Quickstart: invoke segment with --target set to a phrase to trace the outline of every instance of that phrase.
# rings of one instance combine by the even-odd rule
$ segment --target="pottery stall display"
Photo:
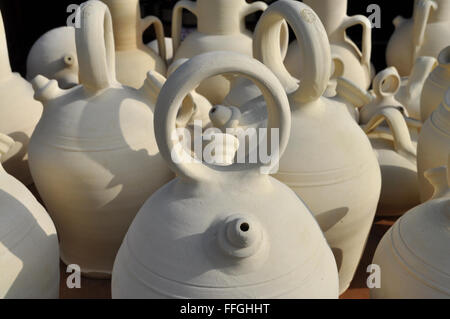
[[[121,85],[116,79],[114,45],[111,16],[107,6],[99,1],[88,1],[81,6],[81,28],[76,29],[76,43],[80,69],[80,85],[67,90],[59,89],[56,81],[39,76],[34,79],[35,97],[44,103],[44,112],[30,141],[30,168],[37,188],[60,234],[61,259],[67,264],[78,264],[84,276],[109,277],[116,253],[131,222],[144,201],[156,190],[174,177],[159,153],[152,126],[155,97],[150,79],[139,90]]]
[[[331,54],[326,32],[317,15],[305,4],[291,0],[274,2],[263,14],[258,23],[254,35],[254,55],[275,73],[288,94],[292,116],[292,124],[291,135],[288,146],[280,162],[280,170],[273,176],[291,187],[306,203],[318,221],[333,251],[338,264],[340,283],[340,294],[347,289],[357,268],[374,216],[379,197],[381,184],[380,170],[374,153],[367,137],[347,110],[347,103],[342,102],[342,98],[332,99],[321,96],[327,87],[331,69]],[[285,69],[277,46],[279,25],[284,18],[300,42],[302,60],[301,76],[299,84]],[[239,108],[241,116],[232,121],[234,126],[249,127],[263,127],[267,118],[263,100],[257,97],[248,104],[260,103],[259,107],[251,109],[246,104]]]
[[[166,64],[165,60],[166,54],[165,42],[163,26],[160,20],[154,16],[148,16],[142,19],[139,0],[101,0],[108,6],[112,16],[113,24],[115,49],[116,51],[116,68],[117,80],[124,85],[139,89],[145,81],[147,72],[153,69],[164,76],[166,72]],[[142,38],[144,31],[153,25],[154,26],[158,44],[158,52],[156,52],[145,45]]]
[[[27,151],[30,138],[37,123],[42,113],[42,104],[33,99],[33,91],[32,86],[17,73],[13,73],[11,69],[8,52],[7,43],[2,17],[0,12],[0,132],[9,135],[15,142],[7,154],[2,157],[3,163],[5,170],[26,185],[33,184],[28,165],[28,156]]]
[[[401,103],[406,110],[409,116],[413,119],[419,121],[421,120],[421,97],[425,82],[430,74],[436,66],[437,60],[433,57],[422,56],[417,58],[412,69],[411,74],[407,77],[402,77],[400,87],[395,96],[396,100]]]
[[[161,90],[156,107],[154,121],[156,138],[161,154],[178,177],[160,189],[143,206],[130,227],[115,261],[112,280],[112,298],[338,298],[338,278],[335,260],[317,223],[301,199],[287,187],[267,174],[276,165],[288,142],[291,122],[288,100],[282,86],[273,74],[262,63],[241,54],[229,52],[211,52],[194,57],[179,67],[168,79]],[[206,156],[195,161],[189,154],[175,151],[178,147],[172,136],[180,103],[186,95],[205,79],[224,73],[238,73],[252,79],[262,91],[267,103],[269,118],[267,142],[272,145],[272,137],[280,147],[269,152],[271,160],[266,164],[260,159],[254,163],[233,161],[234,154],[240,146],[233,135],[216,132],[211,142],[207,146],[215,156],[217,166],[206,160]],[[181,160],[187,155],[192,161]],[[272,134],[272,129],[277,129],[278,134]]]
[[[448,156],[447,167],[440,167],[428,170],[425,174],[434,188],[433,199],[410,210],[395,223],[384,236],[377,248],[372,263],[379,265],[381,273],[381,281],[379,288],[372,288],[370,292],[372,298],[381,299],[389,298],[428,299],[450,299],[450,278],[449,274],[450,264],[449,248],[450,244],[450,156]]]
[[[173,61],[182,58],[189,58],[202,53],[213,51],[231,51],[241,53],[251,57],[252,55],[252,34],[245,26],[245,17],[255,12],[265,10],[268,5],[261,1],[256,1],[250,4],[243,0],[198,0],[195,2],[186,0],[182,0],[177,3],[173,9],[172,24],[172,35],[174,56]],[[206,97],[212,104],[220,104],[228,92],[231,84],[223,77],[215,77],[206,81],[199,86],[198,92]],[[191,33],[181,42],[182,9],[190,10],[197,18],[197,30]]]
[[[427,181],[424,173],[430,169],[441,166],[446,165],[447,161],[447,156],[450,152],[450,89],[449,89],[438,108],[434,111],[424,124],[419,136],[417,152],[417,158],[420,196],[422,203],[426,201],[433,195],[433,186]]]
[[[422,122],[426,121],[434,110],[439,106],[443,99],[446,91],[450,88],[450,45],[439,53],[438,61],[438,65],[431,73],[426,80],[423,89],[420,102],[420,113]]]
[[[303,0],[305,4],[311,7],[320,18],[326,30],[331,47],[332,56],[341,61],[342,75],[345,78],[358,85],[363,89],[368,89],[371,82],[373,71],[370,61],[371,57],[371,34],[372,30],[370,21],[364,15],[347,16],[347,12],[348,0]],[[289,46],[288,52],[285,60],[285,64],[289,72],[295,77],[300,78],[302,74],[301,61],[303,57],[298,42],[294,41]],[[362,28],[362,51],[346,34],[347,29],[360,24]],[[303,15],[305,19],[310,18]]]
[[[377,154],[378,161],[380,165],[382,178],[382,183],[380,199],[377,212],[378,215],[400,215],[409,209],[420,204],[416,157],[416,147],[413,143],[403,114],[397,109],[393,107],[385,107],[380,109],[376,112],[364,127],[364,131],[367,133],[373,148]],[[379,125],[387,121],[388,127],[383,127]]]
[[[15,299],[32,298],[59,298],[59,263],[58,240],[55,227],[47,213],[26,187],[12,176],[8,174],[0,163],[0,298],[11,298]],[[13,140],[4,134],[0,134],[0,162],[14,144]]]
[[[395,66],[401,76],[409,76],[416,58],[423,56],[429,56],[437,58],[439,52],[450,44],[450,1],[446,0],[415,0],[413,17],[409,20],[399,16],[393,20],[396,29],[389,41],[386,51],[386,58],[388,66]]]
[[[76,55],[75,32],[75,28],[71,26],[54,28],[43,35],[35,42],[28,55],[27,62],[27,80],[31,81],[38,75],[42,75],[48,78],[57,80],[60,88],[67,89],[77,85],[79,83],[78,74],[79,73],[78,60]]]

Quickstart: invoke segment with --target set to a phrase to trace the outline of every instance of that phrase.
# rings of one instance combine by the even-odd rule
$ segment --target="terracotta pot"
[[[273,176],[292,188],[306,203],[318,221],[335,255],[339,269],[340,285],[340,294],[347,289],[357,268],[375,213],[381,186],[380,170],[369,140],[348,111],[347,103],[342,102],[342,95],[337,98],[330,99],[322,96],[326,89],[331,72],[331,53],[325,30],[316,14],[305,4],[291,0],[274,2],[265,12],[258,23],[254,36],[254,55],[273,71],[281,81],[288,95],[292,114],[292,128],[289,144],[280,162],[280,170]],[[279,24],[282,19],[286,20],[302,44],[302,56],[308,57],[299,82],[289,74],[284,67],[277,47]],[[252,100],[239,108],[241,115],[229,122],[236,126],[247,127],[262,127],[266,125],[267,114],[264,100],[260,97]],[[249,108],[257,103],[257,107]]]
[[[10,66],[7,44],[3,24],[3,20],[0,13],[0,114],[0,132],[8,135],[16,142],[3,157],[3,166],[5,170],[26,185],[33,183],[29,170],[28,163],[28,156],[27,152],[29,140],[38,121],[42,113],[42,104],[33,99],[33,90],[30,84],[17,73],[13,73]]]
[[[33,298],[59,298],[59,262],[58,241],[55,228],[50,218],[44,209],[25,186],[12,176],[7,173],[0,164],[0,263],[1,274],[0,279],[0,298],[26,299]],[[0,133],[0,155],[1,159],[15,143],[12,139]]]
[[[68,90],[59,89],[55,80],[50,81],[40,75],[33,82],[37,99],[44,103],[44,113],[30,141],[30,167],[38,190],[59,230],[62,260],[67,264],[79,264],[84,275],[95,277],[109,277],[116,253],[129,226],[140,207],[149,196],[173,177],[159,153],[152,125],[157,92],[150,76],[140,91],[121,85],[115,78],[114,47],[111,17],[107,6],[99,1],[87,1],[81,8],[81,28],[76,29],[77,54],[80,67],[80,85]]]
[[[303,2],[314,10],[320,18],[326,30],[331,47],[332,55],[339,59],[341,63],[342,73],[342,77],[348,79],[359,86],[363,89],[367,89],[370,85],[373,71],[370,61],[371,57],[371,23],[364,15],[347,16],[347,0],[304,0]],[[302,55],[298,42],[295,41],[290,44],[287,55],[285,60],[285,64],[289,72],[294,76],[299,78],[301,76],[305,61]],[[363,30],[362,37],[362,53],[357,46],[346,34],[347,29],[357,25],[361,25]]]
[[[369,135],[372,146],[377,154],[378,161],[380,165],[382,178],[382,183],[380,199],[377,212],[378,215],[399,215],[420,204],[416,158],[416,147],[412,142],[408,127],[404,117],[400,111],[393,107],[385,107],[378,110],[364,127],[365,132]],[[389,127],[383,127],[379,125],[386,121]]]
[[[433,187],[426,179],[424,173],[429,169],[445,165],[447,161],[447,156],[450,151],[450,90],[448,90],[440,105],[431,115],[424,124],[420,133],[418,144],[417,157],[419,180],[419,185],[421,200],[423,202],[427,201],[433,194]]]
[[[379,265],[381,273],[380,287],[371,289],[371,298],[377,298],[434,299],[450,299],[450,280],[448,273],[450,266],[450,254],[448,254],[450,221],[450,156],[447,168],[443,167],[428,170],[426,175],[435,187],[435,192],[432,200],[412,209],[400,218],[383,237],[374,255],[373,264]]]
[[[130,228],[115,261],[112,282],[112,298],[338,298],[338,281],[335,261],[318,225],[306,207],[294,192],[267,174],[277,162],[277,156],[283,153],[288,141],[290,128],[290,116],[288,100],[280,83],[266,67],[257,61],[237,53],[225,52],[211,52],[194,57],[179,67],[168,79],[161,91],[155,111],[155,132],[161,153],[178,177],[154,194],[143,206]],[[180,103],[187,94],[206,78],[229,72],[242,74],[252,79],[263,89],[270,115],[269,128],[278,128],[278,136],[270,134],[266,141],[271,143],[273,137],[280,147],[270,155],[272,161],[265,166],[260,159],[255,163],[230,163],[231,156],[224,156],[214,165],[207,161],[182,161],[187,153],[175,151],[179,148],[172,136]],[[212,145],[216,155],[235,154],[238,143],[232,135],[216,133]],[[228,139],[224,147],[215,138]]]
[[[76,53],[75,34],[75,27],[61,27],[50,30],[39,38],[35,43],[28,54],[27,63],[27,78],[30,82],[38,75],[42,75],[48,78],[57,80],[60,87],[66,89],[76,86],[79,82],[78,76],[79,70],[78,61]]]
[[[166,64],[165,59],[166,55],[166,51],[163,26],[160,20],[154,16],[148,16],[142,19],[139,0],[102,0],[109,7],[113,20],[114,38],[116,54],[116,68],[117,80],[124,85],[139,89],[145,81],[147,71],[154,70],[164,75],[166,72]],[[154,26],[158,44],[158,52],[156,52],[145,45],[142,39],[143,34],[150,26]]]
[[[450,45],[441,52],[438,58],[438,65],[431,73],[426,80],[423,89],[420,101],[420,113],[422,122],[426,121],[443,100],[445,93],[450,86]]]
[[[389,41],[386,53],[386,58],[388,66],[395,66],[401,76],[409,76],[413,67],[415,60],[421,56],[429,56],[437,58],[439,52],[450,44],[450,2],[446,0],[415,0],[414,5],[414,13],[412,19],[405,19],[399,16],[393,22],[396,28],[394,33]]]

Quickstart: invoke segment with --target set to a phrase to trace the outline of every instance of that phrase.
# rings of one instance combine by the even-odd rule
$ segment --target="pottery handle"
[[[267,172],[275,165],[286,148],[290,132],[291,119],[288,99],[282,85],[271,71],[259,61],[235,52],[215,51],[195,56],[178,67],[167,80],[161,90],[155,109],[154,120],[156,140],[161,154],[171,168],[178,176],[196,180],[205,180],[218,179],[223,173],[240,174],[244,171],[267,168]],[[237,163],[227,166],[218,166],[205,163],[201,160],[192,158],[191,154],[183,150],[179,138],[179,134],[175,131],[178,112],[184,98],[204,80],[213,76],[232,73],[251,79],[262,92],[267,104],[268,118],[267,143],[272,146],[272,128],[278,129],[278,148],[271,153],[269,164],[257,163]]]
[[[419,0],[416,4],[413,20],[414,21],[413,32],[413,39],[414,51],[413,62],[417,57],[417,55],[423,44],[425,35],[426,28],[431,11],[431,9],[435,10],[439,7],[436,2],[432,0]]]
[[[434,191],[432,196],[430,200],[439,198],[443,196],[448,190],[450,186],[450,180],[448,177],[448,172],[449,168],[445,166],[434,168],[429,169],[424,172],[425,177],[433,187]]]
[[[259,11],[264,11],[266,10],[268,6],[265,2],[259,1],[248,4],[249,3],[245,3],[243,10],[241,12],[241,17],[244,18],[249,15]]]
[[[381,124],[386,121],[393,135],[394,147],[397,152],[402,155],[406,157],[411,161],[415,162],[416,154],[416,150],[413,145],[411,139],[408,127],[406,123],[405,119],[403,115],[399,110],[394,107],[388,107],[378,110],[363,128],[365,133],[368,134],[373,131]]]
[[[331,52],[330,47],[325,29],[316,13],[308,6],[300,2],[291,0],[277,1],[271,5],[265,10],[256,27],[254,35],[253,47],[254,57],[262,62],[272,70],[284,86],[287,92],[297,100],[304,103],[318,99],[326,90],[331,73]],[[289,74],[284,65],[279,46],[280,40],[280,25],[284,20],[290,25],[296,36],[297,40],[302,42],[301,49],[301,56],[305,58],[301,61],[302,67],[302,75],[300,82]]]
[[[81,4],[80,28],[76,28],[75,36],[76,40],[77,54],[79,61],[79,74],[80,82],[85,88],[96,91],[109,87],[116,83],[114,38],[112,24],[112,19],[108,7],[102,2],[92,0]]]
[[[375,77],[373,81],[373,91],[377,97],[384,97],[393,96],[399,91],[401,84],[401,80],[397,70],[395,67],[389,67],[378,73]]]
[[[361,60],[361,64],[367,67],[370,72],[370,63],[372,47],[372,27],[371,23],[368,18],[362,15],[355,15],[348,17],[344,21],[342,27],[344,31],[351,27],[357,25],[361,25],[362,29],[362,43]]]
[[[164,61],[166,61],[166,51],[165,38],[163,25],[160,19],[155,16],[148,16],[142,19],[141,20],[141,31],[142,33],[146,31],[149,27],[153,25],[155,30],[156,37],[158,45],[159,54]]]
[[[183,9],[185,9],[197,16],[197,9],[196,2],[191,1],[187,0],[182,0],[177,2],[173,9],[172,18],[172,31],[171,29],[172,37],[173,49],[174,55],[180,44],[181,40],[182,17]]]
[[[6,36],[4,27],[2,14],[0,10],[0,77],[3,76],[12,72],[10,64],[8,50]]]

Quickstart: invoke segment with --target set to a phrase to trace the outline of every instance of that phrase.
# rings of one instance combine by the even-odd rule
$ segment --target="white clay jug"
[[[380,299],[450,299],[450,278],[449,274],[450,264],[450,155],[447,166],[440,167],[428,170],[426,175],[434,187],[433,199],[412,209],[402,216],[386,233],[377,247],[372,264],[379,265],[381,273],[379,287],[370,289],[371,298]]]
[[[161,153],[178,177],[163,187],[146,202],[132,223],[115,261],[112,280],[112,298],[338,298],[338,282],[336,264],[330,249],[317,223],[299,197],[287,187],[267,174],[277,163],[277,156],[283,153],[288,141],[290,128],[290,116],[289,105],[285,92],[276,77],[261,63],[241,54],[229,52],[211,52],[194,57],[179,67],[168,79],[160,93],[155,112],[155,132]],[[183,98],[205,78],[229,72],[242,74],[253,80],[261,89],[267,101],[268,112],[270,116],[268,128],[277,128],[278,135],[268,134],[267,142],[276,138],[279,148],[269,155],[272,160],[265,166],[259,158],[257,163],[228,161],[234,157],[229,155],[215,165],[207,161],[181,161],[183,154],[176,152],[177,144],[172,138],[179,106]],[[231,135],[216,132],[214,140],[219,137],[230,140],[222,150],[219,142],[212,142],[216,154],[227,151],[236,152],[236,139]]]
[[[145,81],[147,72],[153,69],[164,76],[166,73],[166,64],[165,60],[166,54],[165,42],[163,26],[160,20],[154,16],[148,16],[142,19],[139,0],[102,0],[109,8],[112,15],[116,55],[116,68],[117,80],[124,85],[139,89]],[[158,52],[156,52],[145,45],[142,38],[144,31],[153,25],[154,26],[158,44]]]
[[[59,298],[59,261],[58,240],[55,227],[47,213],[26,187],[12,176],[7,173],[0,163],[0,298],[24,299],[37,298]],[[14,144],[13,140],[4,134],[0,134],[0,154],[1,160]]]
[[[373,71],[370,61],[371,57],[371,34],[372,30],[370,21],[364,15],[347,16],[348,0],[303,0],[305,4],[311,7],[320,18],[326,30],[331,47],[332,55],[336,57],[341,61],[342,73],[342,77],[348,79],[359,86],[363,89],[367,89],[370,85]],[[289,72],[295,77],[300,78],[302,71],[301,64],[301,60],[306,58],[301,55],[301,51],[298,42],[294,41],[289,46],[288,52],[285,60],[285,64]],[[357,25],[362,26],[362,52],[357,46],[346,34],[347,29]],[[303,18],[308,19],[308,17]]]
[[[421,97],[425,82],[427,79],[431,71],[435,68],[437,61],[434,57],[421,56],[417,58],[413,66],[411,73],[408,77],[401,77],[401,84],[399,89],[394,98],[403,105],[411,118],[420,121],[421,119]]]
[[[389,41],[386,52],[386,61],[389,66],[395,66],[401,76],[410,76],[415,60],[421,56],[429,56],[437,58],[439,52],[450,44],[450,1],[446,0],[415,0],[413,17],[410,19],[405,19],[400,16],[394,19],[395,31]]]
[[[450,46],[448,46],[439,54],[438,61],[438,65],[430,74],[426,80],[423,89],[420,101],[420,113],[422,122],[425,122],[442,101],[446,92],[450,87]]]
[[[27,152],[29,140],[38,121],[42,113],[42,104],[33,99],[33,91],[32,86],[17,73],[12,72],[9,60],[8,51],[2,16],[0,12],[0,132],[9,135],[15,142],[7,154],[2,157],[4,169],[19,180],[26,185],[33,184],[28,165],[28,156]]]
[[[173,61],[182,58],[189,58],[202,53],[213,51],[219,51],[223,50],[236,52],[252,56],[252,34],[245,26],[245,17],[255,12],[265,10],[268,5],[261,1],[256,1],[250,4],[243,0],[199,0],[195,1],[182,0],[177,2],[173,10],[172,21],[172,35],[174,56]],[[206,81],[199,86],[198,92],[210,100],[211,104],[220,104],[228,92],[230,87],[229,81],[222,77],[216,77]],[[191,33],[181,42],[182,9],[190,10],[197,18],[197,30]],[[286,38],[289,32],[285,32]]]
[[[170,37],[166,37],[164,38],[165,42],[165,49],[166,51],[165,60],[169,66],[171,64],[173,57],[173,51],[172,38]],[[160,54],[159,52],[158,39],[156,39],[152,41],[148,43],[147,42],[147,46],[157,53]]]
[[[378,161],[380,165],[382,178],[382,183],[380,199],[377,212],[378,215],[399,215],[420,204],[416,158],[416,147],[412,142],[408,127],[403,114],[397,109],[393,107],[384,107],[376,112],[364,127],[364,131],[368,134],[373,148],[377,154]],[[384,127],[380,126],[383,122],[387,122],[388,126]]]
[[[78,74],[79,70],[78,61],[76,53],[75,34],[75,27],[67,26],[53,29],[44,34],[35,42],[28,55],[27,62],[27,80],[31,81],[38,75],[42,75],[48,78],[57,80],[60,88],[67,89],[79,84]]]
[[[425,122],[421,130],[418,142],[417,157],[419,185],[421,200],[423,202],[427,201],[433,194],[433,187],[426,179],[424,173],[429,169],[445,165],[447,160],[447,156],[450,152],[450,88],[446,94],[440,105]]]
[[[292,116],[292,126],[289,144],[280,162],[280,170],[273,176],[292,188],[306,203],[318,221],[334,253],[338,265],[340,281],[340,294],[347,289],[357,268],[375,213],[380,193],[381,179],[379,167],[374,153],[367,137],[351,115],[341,98],[332,99],[321,96],[327,87],[331,71],[331,53],[326,33],[317,15],[306,5],[298,1],[286,0],[273,3],[263,14],[255,30],[254,39],[254,55],[273,71],[281,81],[288,94]],[[290,26],[301,43],[304,58],[300,83],[287,72],[278,49],[278,33],[279,25],[284,18]],[[254,111],[245,104],[239,108],[241,115],[229,122],[234,126],[253,127],[264,127],[267,117],[263,99],[257,98],[252,100],[248,104],[260,104]]]
[[[44,111],[30,142],[30,168],[38,190],[59,231],[61,250],[61,259],[67,264],[78,264],[84,275],[95,277],[106,277],[110,275],[116,253],[129,226],[140,207],[149,196],[173,177],[159,153],[154,136],[152,124],[156,96],[151,79],[145,82],[141,90],[123,86],[115,78],[114,57],[114,42],[111,17],[107,6],[99,1],[88,1],[81,6],[81,28],[76,29],[77,54],[80,67],[80,85],[68,90],[59,89],[55,80],[50,81],[40,75],[33,82],[37,99],[44,103]]]

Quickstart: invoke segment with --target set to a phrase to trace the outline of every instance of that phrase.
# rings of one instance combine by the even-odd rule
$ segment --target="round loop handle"
[[[304,103],[318,99],[326,90],[331,73],[331,51],[326,32],[318,16],[309,6],[297,1],[287,0],[275,2],[267,8],[261,17],[255,29],[253,45],[254,57],[262,62],[272,70],[284,86],[287,92],[293,95],[296,100]],[[301,50],[302,62],[302,76],[300,82],[289,74],[284,65],[279,45],[280,41],[280,25],[284,19],[291,27],[295,34]]]
[[[242,174],[242,172],[263,167],[269,168],[278,163],[279,158],[286,148],[290,133],[291,115],[287,96],[280,82],[268,68],[258,61],[238,53],[221,51],[215,51],[195,56],[183,64],[169,77],[161,90],[155,109],[154,120],[155,134],[160,153],[174,172],[183,177],[198,180],[205,180],[217,177],[225,172],[236,172]],[[187,152],[182,155],[188,155],[188,160],[180,160],[174,151],[176,146],[179,142],[178,136],[175,131],[178,111],[181,104],[186,95],[197,87],[202,81],[211,77],[229,73],[237,74],[253,81],[261,91],[266,101],[268,113],[267,136],[266,142],[271,146],[271,128],[279,129],[278,133],[279,139],[278,150],[272,151],[270,159],[270,165],[265,165],[261,162],[255,163],[235,163],[229,166],[215,166],[195,160]]]
[[[362,41],[361,60],[361,64],[365,66],[370,70],[370,63],[372,47],[372,27],[371,23],[368,18],[362,15],[355,15],[346,18],[343,23],[342,28],[344,32],[349,28],[357,25],[361,25],[362,29]]]
[[[394,96],[399,91],[401,84],[401,80],[397,70],[395,67],[390,67],[385,69],[377,74],[373,81],[373,91],[377,97],[385,97]]]
[[[158,46],[158,50],[160,57],[164,60],[162,61],[166,61],[166,49],[164,32],[163,25],[160,19],[155,16],[148,16],[142,19],[141,20],[141,33],[144,33],[149,27],[153,25],[154,27],[155,32]]]
[[[112,86],[117,83],[115,69],[115,57],[114,38],[111,15],[107,5],[99,1],[90,0],[81,5],[80,28],[76,28],[75,34],[76,38],[77,55],[79,62],[79,73],[80,83],[87,88],[96,91]]]

